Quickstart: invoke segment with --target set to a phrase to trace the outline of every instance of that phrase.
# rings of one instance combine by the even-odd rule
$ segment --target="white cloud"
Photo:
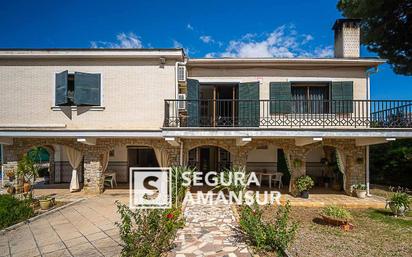
[[[235,57],[246,58],[259,57],[263,58],[268,57],[289,58],[304,57],[331,57],[333,54],[333,50],[332,46],[318,47],[311,49],[307,44],[315,39],[311,34],[299,34],[292,23],[291,24],[283,25],[277,28],[270,33],[256,34],[258,33],[248,33],[237,39],[229,41],[224,51],[217,53],[209,53],[204,57]]]
[[[327,46],[325,47],[317,47],[314,51],[314,56],[317,57],[333,57],[334,53],[334,49],[333,46]]]
[[[213,40],[212,36],[206,35],[202,35],[201,37],[200,35],[200,40],[205,43],[208,44],[208,43],[212,43],[214,42],[214,38]]]
[[[189,56],[189,48],[185,48],[182,43],[176,40],[173,40],[173,48],[180,48],[184,49],[184,50],[187,56],[188,54]]]
[[[127,34],[122,32],[123,33],[120,33],[116,36],[117,42],[99,41],[92,41],[90,42],[91,46],[91,48],[142,48],[143,46],[141,39],[137,35],[132,32],[131,32]]]
[[[187,24],[186,28],[190,30],[194,30],[194,28],[191,24]]]

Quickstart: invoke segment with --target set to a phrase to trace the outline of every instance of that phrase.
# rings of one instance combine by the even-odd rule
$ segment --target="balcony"
[[[322,128],[412,128],[412,100],[233,100],[165,100],[165,114],[164,127],[248,127],[271,128],[303,128],[307,127]]]

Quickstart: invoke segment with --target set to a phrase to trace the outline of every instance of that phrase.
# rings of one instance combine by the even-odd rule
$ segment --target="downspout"
[[[370,191],[370,158],[369,149],[370,151],[369,145],[366,145],[366,147],[365,152],[366,150],[365,157],[365,165],[366,175],[365,173],[366,188],[367,196],[371,196]],[[373,70],[370,69],[366,71],[367,87],[367,99],[369,102],[370,98],[370,76],[371,74],[375,74],[378,72],[378,68],[377,66],[372,69]],[[369,105],[368,112],[368,116],[370,116],[370,103]]]

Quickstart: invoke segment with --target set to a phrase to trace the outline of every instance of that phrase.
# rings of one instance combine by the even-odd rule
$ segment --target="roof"
[[[27,48],[0,48],[0,59],[31,58],[156,58],[161,57],[178,59],[182,59],[186,56],[182,48],[113,48],[41,48],[37,49]]]
[[[214,66],[220,66],[224,65],[225,67],[230,66],[292,66],[354,66],[375,67],[381,64],[386,62],[386,60],[375,58],[200,58],[196,59],[189,59],[188,63],[191,67]]]
[[[362,19],[356,19],[344,18],[342,19],[337,19],[334,24],[332,28],[332,30],[340,29],[344,23],[347,23],[356,25],[360,24],[361,20]]]

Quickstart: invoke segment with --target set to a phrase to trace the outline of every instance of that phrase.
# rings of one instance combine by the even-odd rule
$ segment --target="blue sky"
[[[102,47],[184,47],[191,57],[220,56],[239,56],[243,57],[260,56],[295,57],[310,56],[319,57],[332,55],[333,35],[331,28],[335,20],[342,15],[336,10],[336,0],[315,0],[311,1],[293,0],[244,1],[240,0],[176,1],[103,1],[30,1],[17,0],[13,1],[2,1],[0,12],[0,48],[50,48],[71,47],[75,48]],[[373,99],[412,99],[412,77],[395,75],[388,65],[382,65],[378,74],[372,76],[372,88],[371,93]],[[375,56],[362,48],[362,56]]]

